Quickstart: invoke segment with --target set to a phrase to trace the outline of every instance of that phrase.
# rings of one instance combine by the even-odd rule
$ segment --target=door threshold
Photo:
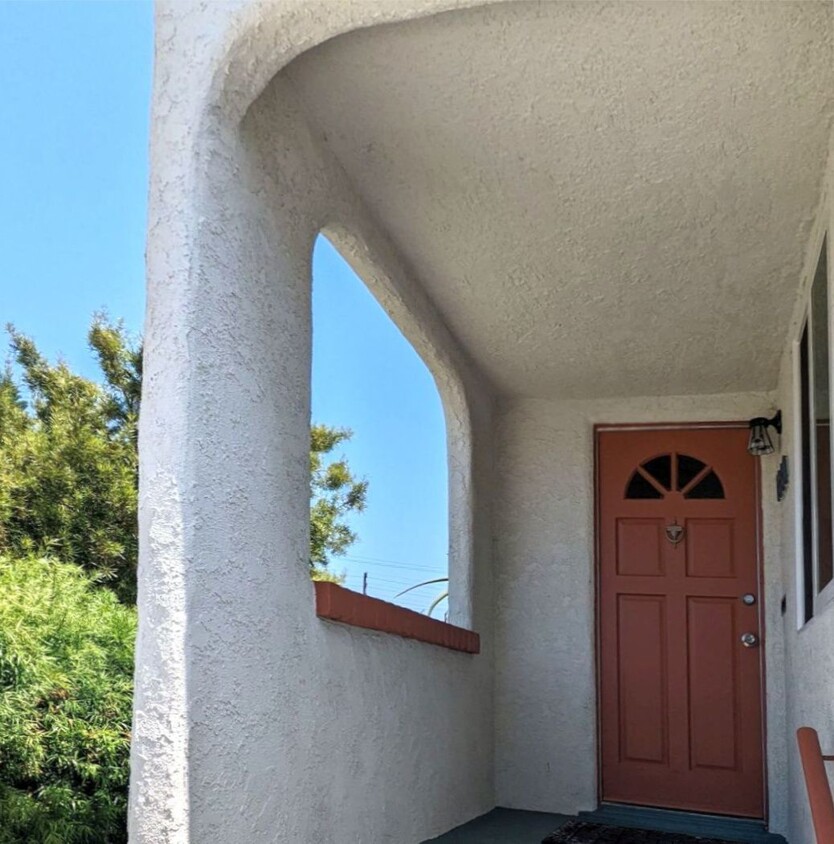
[[[769,833],[764,821],[736,817],[614,803],[602,803],[597,810],[579,813],[579,818],[586,821],[629,828],[644,829],[714,838],[726,841],[736,841],[748,844],[785,844],[785,839],[781,836]]]

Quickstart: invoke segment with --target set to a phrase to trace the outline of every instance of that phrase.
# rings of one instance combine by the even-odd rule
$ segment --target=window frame
[[[828,231],[823,231],[804,293],[800,321],[792,345],[795,493],[796,603],[797,629],[801,629],[815,617],[821,614],[834,600],[834,577],[823,589],[819,590],[819,572],[820,526],[818,496],[817,452],[817,429],[815,407],[815,399],[813,287],[821,259],[825,257],[826,273],[828,353],[829,421],[834,403],[834,347],[833,338],[831,266]],[[834,499],[834,426],[829,424],[829,458],[833,503]],[[803,397],[803,372],[802,349],[803,338],[807,338],[807,397]],[[806,411],[810,476],[806,478],[804,443],[806,435]],[[810,515],[810,529],[811,559],[808,561],[806,517]],[[834,544],[834,518],[832,518],[832,541]],[[806,595],[810,577],[811,595]],[[811,498],[806,508],[808,490]]]

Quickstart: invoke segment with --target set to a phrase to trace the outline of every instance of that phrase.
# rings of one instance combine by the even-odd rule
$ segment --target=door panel
[[[691,764],[693,768],[718,768],[736,770],[738,766],[737,718],[738,714],[736,667],[738,632],[735,599],[694,597],[688,600],[689,683],[690,743]]]
[[[602,796],[603,800],[756,817],[764,813],[762,741],[761,646],[744,647],[741,634],[754,633],[760,640],[758,576],[757,463],[746,451],[747,434],[744,429],[604,431],[598,436],[598,491],[600,719]],[[746,592],[758,597],[752,607],[741,601]]]
[[[618,608],[619,660],[619,716],[622,758],[629,761],[664,763],[668,760],[667,734],[666,665],[665,641],[666,613],[665,600],[662,596],[620,595]]]
[[[662,519],[642,519],[624,518],[617,520],[617,574],[621,576],[663,576],[664,570],[662,541],[664,525]]]
[[[685,524],[687,576],[691,578],[713,577],[732,578],[736,577],[734,554],[733,519],[686,519]]]

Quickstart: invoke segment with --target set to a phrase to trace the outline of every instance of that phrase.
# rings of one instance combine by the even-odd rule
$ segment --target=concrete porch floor
[[[543,838],[568,822],[572,818],[568,816],[497,808],[470,822],[424,844],[540,844]]]
[[[604,804],[594,811],[581,813],[579,819],[618,827],[655,830],[668,833],[673,840],[678,840],[676,834],[681,834],[747,844],[786,844],[784,837],[767,832],[763,823],[744,819],[611,804]],[[570,816],[498,808],[424,844],[541,844],[542,839],[572,820]]]

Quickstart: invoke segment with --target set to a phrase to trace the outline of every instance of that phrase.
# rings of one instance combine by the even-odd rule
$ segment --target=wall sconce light
[[[782,431],[782,415],[780,409],[772,418],[758,417],[750,420],[749,425],[748,453],[755,456],[761,456],[774,453],[775,447],[768,431],[769,426],[773,428],[781,435]]]

